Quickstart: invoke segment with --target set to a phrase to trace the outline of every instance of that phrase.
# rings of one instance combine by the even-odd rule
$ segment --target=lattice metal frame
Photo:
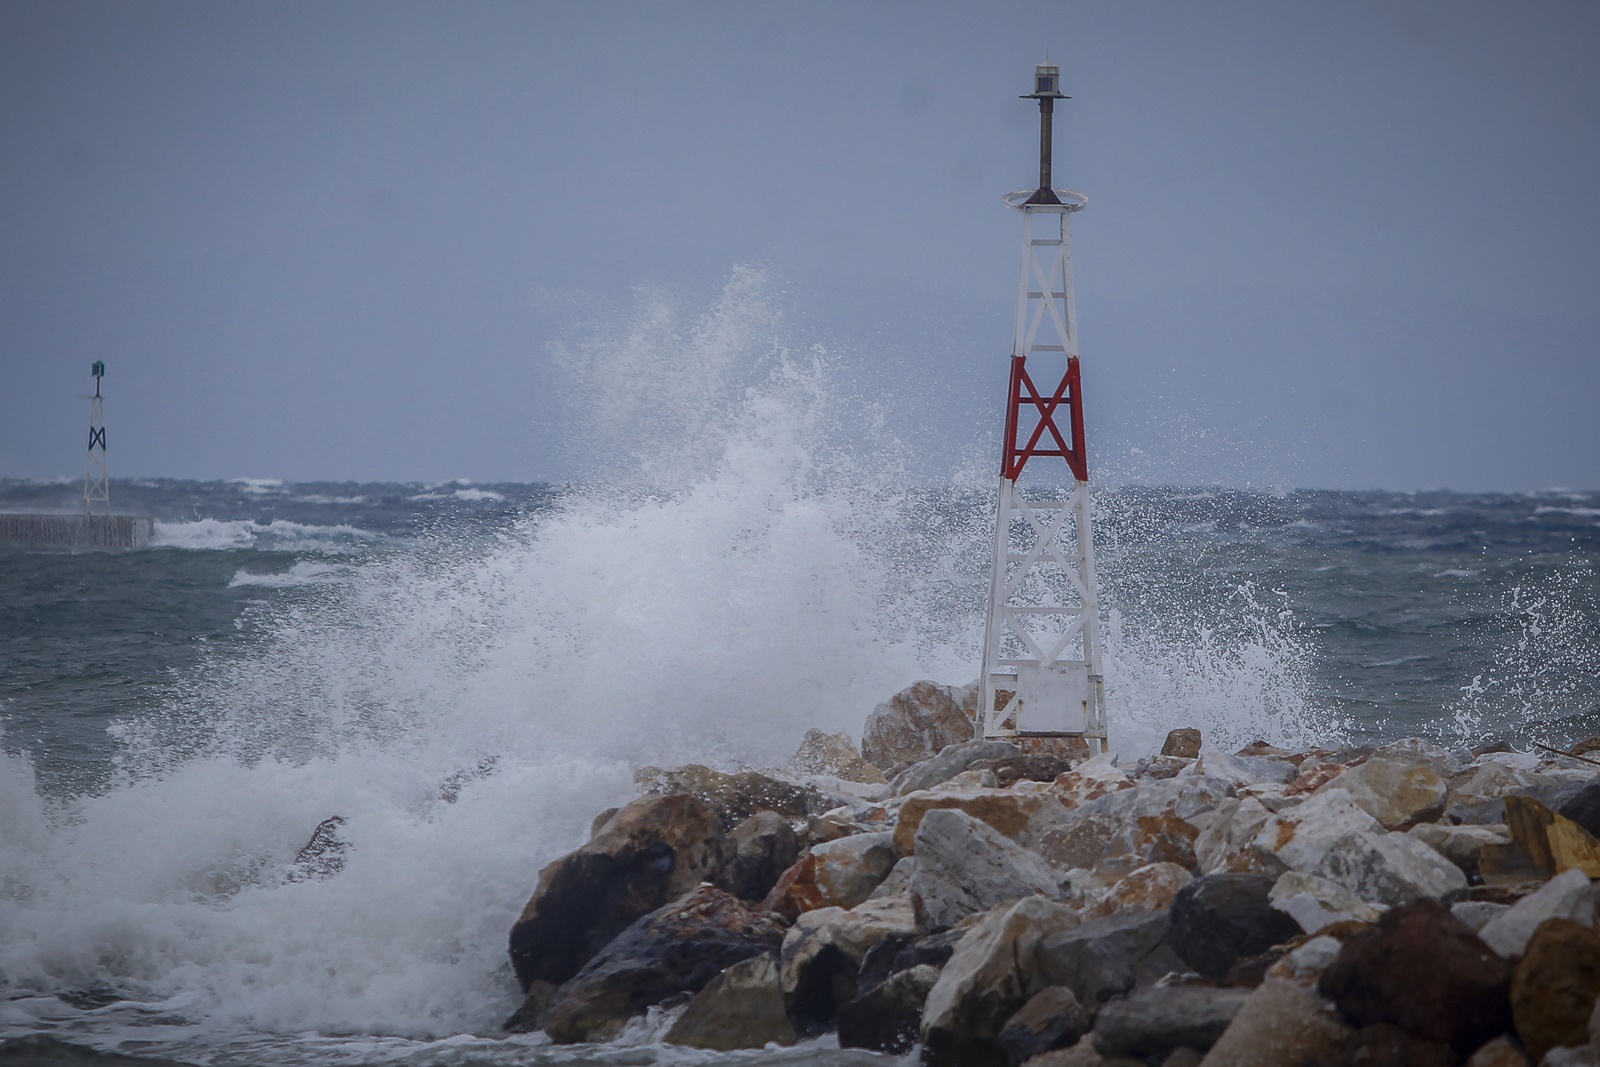
[[[109,473],[103,401],[100,384],[103,373],[103,364],[97,362],[94,366],[96,392],[91,398],[91,415],[88,445],[87,466],[83,500],[85,516],[93,514],[95,504],[103,505],[103,514],[112,514],[109,499]]]
[[[1056,189],[1049,204],[1035,190],[1010,194],[1005,200],[1024,214],[1024,233],[985,639],[980,712],[983,737],[1083,736],[1104,752],[1107,735],[1104,705],[1090,497],[1084,436],[1069,220],[1088,200],[1080,193]],[[1038,483],[1026,491],[1018,483],[1027,469]],[[1062,459],[1063,464],[1030,464],[1030,459]]]

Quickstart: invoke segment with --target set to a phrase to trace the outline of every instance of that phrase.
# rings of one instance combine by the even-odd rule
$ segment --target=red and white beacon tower
[[[1106,751],[1107,731],[1102,691],[1101,650],[1069,230],[1070,216],[1088,203],[1084,194],[1052,187],[1052,110],[1061,98],[1058,66],[1037,65],[1031,98],[1038,101],[1041,121],[1039,186],[1005,196],[1006,203],[1023,214],[1023,241],[1006,412],[982,673],[982,735],[991,738],[1042,736],[1086,738],[1093,751]]]

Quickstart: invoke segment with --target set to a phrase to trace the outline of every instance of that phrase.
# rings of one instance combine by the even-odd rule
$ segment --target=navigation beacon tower
[[[103,505],[103,514],[110,516],[109,489],[109,476],[101,380],[105,373],[105,363],[97,360],[92,363],[91,372],[95,381],[95,392],[91,398],[91,410],[86,477],[83,498],[85,516],[93,514],[96,502]]]
[[[1052,131],[1054,103],[1061,98],[1058,66],[1047,63],[1036,66],[1033,93],[1041,114],[1039,187],[1008,194],[1004,202],[1023,213],[1023,237],[984,647],[980,712],[982,736],[992,738],[1039,736],[1086,738],[1094,751],[1106,751],[1107,732],[1102,690],[1101,649],[1069,235],[1069,217],[1088,203],[1084,194],[1052,187]]]

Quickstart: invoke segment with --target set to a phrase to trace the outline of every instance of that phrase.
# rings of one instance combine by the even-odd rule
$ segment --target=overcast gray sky
[[[89,361],[106,359],[114,474],[213,477],[536,480],[575,474],[549,343],[627,303],[636,285],[671,285],[691,309],[712,297],[737,263],[767,267],[799,347],[822,342],[881,398],[936,474],[961,451],[998,438],[1020,225],[998,196],[1031,183],[1037,118],[1021,94],[1047,48],[1072,98],[1057,126],[1057,179],[1092,198],[1073,226],[1092,460],[1112,478],[1263,485],[1487,489],[1600,486],[1600,4],[1424,2],[748,3],[0,2],[0,476],[76,475],[81,469]]]

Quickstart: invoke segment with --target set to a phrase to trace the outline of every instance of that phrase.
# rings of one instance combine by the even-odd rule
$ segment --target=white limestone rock
[[[989,910],[999,904],[1038,894],[1056,900],[1067,892],[1063,874],[977,818],[955,809],[932,809],[924,815],[916,831],[914,860],[910,880],[911,897],[921,926],[929,931],[948,928],[968,915]]]
[[[1403,829],[1419,822],[1431,822],[1443,813],[1448,793],[1444,777],[1437,768],[1428,763],[1376,756],[1336,777],[1337,787],[1349,793],[1354,803],[1371,815],[1388,830]],[[1323,789],[1335,788],[1331,783]]]
[[[1466,889],[1467,883],[1464,873],[1446,858],[1416,838],[1403,834],[1359,831],[1343,836],[1327,848],[1316,869],[1316,873],[1348,889],[1362,900],[1388,906],[1396,906],[1427,897],[1440,898],[1451,892]]]
[[[1330,847],[1351,833],[1382,831],[1381,823],[1356,804],[1348,791],[1338,788],[1331,788],[1314,795],[1303,803],[1276,813],[1262,825],[1252,842],[1258,849],[1276,856],[1287,868],[1316,873]]]
[[[1207,750],[1201,754],[1194,770],[1196,774],[1218,777],[1230,780],[1241,785],[1261,785],[1284,784],[1292,780],[1298,773],[1298,767],[1290,761],[1263,756],[1238,756],[1215,750]]]
[[[1480,938],[1500,955],[1509,959],[1521,956],[1536,928],[1547,919],[1561,917],[1592,925],[1595,915],[1595,892],[1587,877],[1581,870],[1573,869],[1556,876],[1539,889],[1518,901],[1506,911],[1491,919],[1479,932]]]
[[[1350,921],[1375,922],[1386,909],[1366,902],[1345,887],[1321,877],[1296,871],[1289,871],[1282,875],[1274,885],[1268,897],[1273,908],[1288,915],[1296,921],[1307,934],[1314,934],[1335,922]]]

